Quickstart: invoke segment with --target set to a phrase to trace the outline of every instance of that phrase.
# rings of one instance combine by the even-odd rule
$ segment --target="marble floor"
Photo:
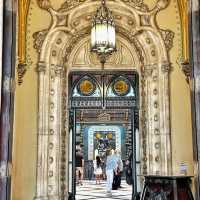
[[[95,181],[84,181],[83,185],[81,186],[77,186],[76,189],[76,200],[111,200],[115,199],[120,200],[131,200],[132,192],[132,186],[129,185],[124,181],[123,180],[121,185],[123,187],[118,190],[113,190],[112,193],[112,197],[109,197],[109,199],[106,195],[106,182],[104,181],[102,181],[100,185],[96,185]]]

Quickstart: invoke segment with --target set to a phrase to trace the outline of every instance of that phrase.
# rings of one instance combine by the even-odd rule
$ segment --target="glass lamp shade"
[[[112,54],[113,50],[114,52],[116,48],[116,42],[115,27],[113,19],[111,13],[107,7],[106,8],[105,4],[102,4],[102,5],[97,11],[96,15],[94,17],[91,32],[91,51],[95,52],[98,54]]]

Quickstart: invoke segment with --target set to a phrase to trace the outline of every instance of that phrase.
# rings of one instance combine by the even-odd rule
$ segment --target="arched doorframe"
[[[89,34],[90,26],[83,27],[75,33],[73,28],[66,27],[62,22],[58,22],[58,13],[50,9],[53,19],[52,25],[46,36],[41,49],[38,64],[39,94],[38,105],[38,149],[37,174],[36,199],[61,199],[65,198],[66,191],[68,158],[67,157],[68,123],[68,111],[67,76],[70,69],[64,66],[70,66],[69,59],[72,55],[78,41],[80,41]],[[169,76],[170,64],[168,56],[167,48],[160,29],[156,25],[155,16],[159,9],[148,14],[137,12],[131,7],[126,7],[123,3],[123,6],[131,12],[137,21],[141,22],[139,27],[134,30],[134,34],[121,24],[117,24],[117,33],[127,40],[132,46],[131,51],[134,51],[137,56],[140,63],[138,71],[140,78],[140,125],[142,161],[142,172],[145,174],[164,174],[166,175],[171,173],[171,147],[170,130],[169,99]],[[115,10],[118,2],[109,2],[109,6]],[[145,18],[141,17],[142,14],[150,19],[149,26],[146,26]],[[59,16],[66,17],[70,13],[59,13]],[[83,7],[91,6],[92,2],[87,2]]]

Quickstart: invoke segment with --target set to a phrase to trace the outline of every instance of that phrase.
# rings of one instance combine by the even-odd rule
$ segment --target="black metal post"
[[[192,98],[193,122],[193,133],[194,159],[198,164],[198,168],[200,165],[200,21],[199,23],[200,17],[200,5],[199,0],[193,0],[195,1],[190,1],[190,24],[189,28],[190,36],[190,63],[192,66],[192,79],[193,77],[192,86],[193,88],[191,94]],[[199,199],[200,195],[199,187],[200,183],[200,178],[199,174],[196,180],[195,178],[196,192],[196,199]],[[200,167],[199,170],[200,172]]]
[[[11,162],[11,157],[12,135],[13,113],[14,100],[13,102],[14,97],[12,88],[12,84],[14,79],[15,70],[15,43],[16,15],[13,8],[13,0],[3,0],[4,7],[3,12],[3,41],[2,72],[2,86],[1,99],[0,126],[0,168],[2,173],[0,176],[0,200],[8,200],[10,197],[10,185],[11,179],[9,171],[9,166]]]
[[[73,126],[72,141],[72,188],[73,200],[75,200],[76,192],[76,109],[74,109],[73,112]]]
[[[131,111],[131,122],[132,138],[132,172],[133,186],[132,199],[134,199],[137,194],[137,180],[136,165],[136,140],[135,129],[134,122],[135,124],[134,115],[135,117],[134,113],[134,109],[129,110]]]

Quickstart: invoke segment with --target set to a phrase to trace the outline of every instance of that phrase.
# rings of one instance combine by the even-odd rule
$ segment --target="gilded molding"
[[[18,84],[21,85],[23,81],[23,78],[27,70],[26,67],[27,66],[26,59],[26,36],[27,22],[27,18],[30,4],[30,0],[22,0],[18,1],[18,66],[17,70],[18,74]]]
[[[189,4],[188,2],[190,1],[182,0],[178,0],[177,2],[179,7],[179,11],[181,23],[182,35],[183,53],[182,51],[183,60],[189,60],[189,30]]]

